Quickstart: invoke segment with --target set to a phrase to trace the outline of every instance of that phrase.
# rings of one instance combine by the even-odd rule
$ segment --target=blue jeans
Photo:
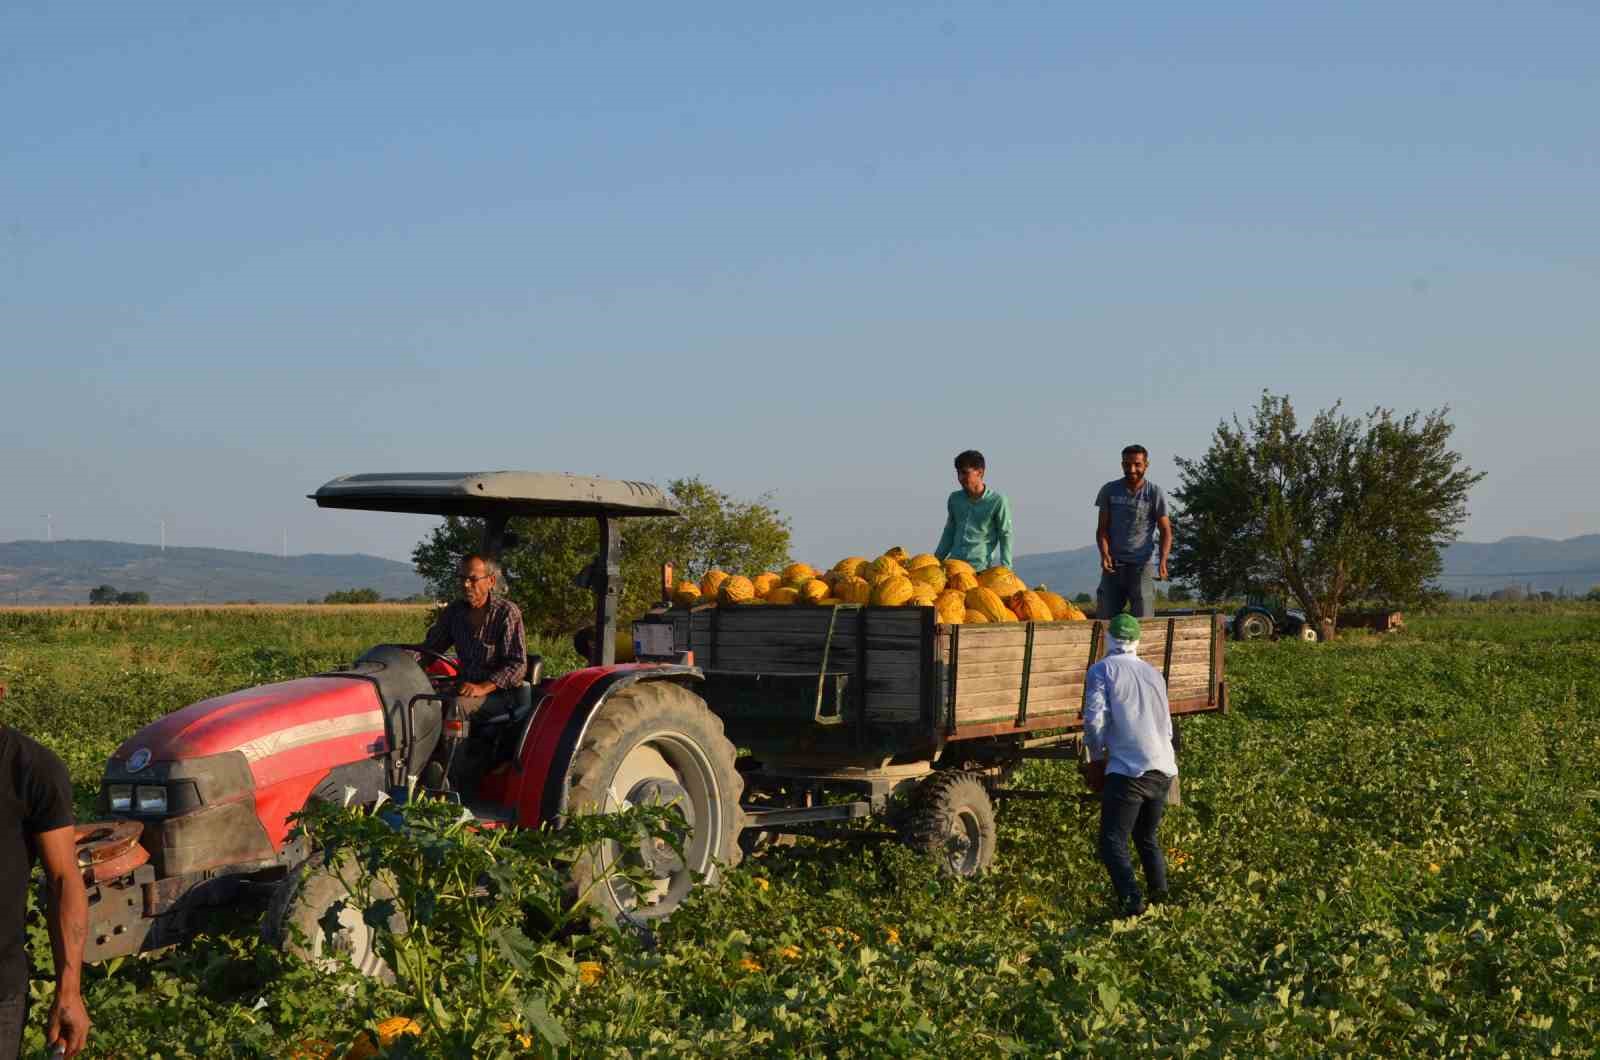
[[[1117,561],[1114,572],[1102,572],[1095,614],[1096,619],[1111,619],[1126,607],[1135,618],[1154,618],[1154,569],[1151,564],[1127,563]]]
[[[1098,845],[1100,858],[1106,866],[1119,899],[1125,905],[1136,905],[1141,898],[1129,850],[1130,833],[1139,855],[1150,894],[1163,895],[1167,889],[1166,864],[1156,833],[1164,813],[1171,779],[1158,771],[1152,770],[1136,778],[1108,772],[1102,796],[1102,810]]]

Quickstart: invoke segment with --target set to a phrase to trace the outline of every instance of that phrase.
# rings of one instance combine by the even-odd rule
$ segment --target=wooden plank
[[[1169,682],[1197,678],[1206,685],[1210,685],[1211,667],[1209,661],[1201,661],[1193,663],[1186,663],[1182,665],[1174,664],[1169,675]]]
[[[1016,705],[1016,690],[1000,690],[957,694],[957,714],[958,724],[972,712],[990,709],[1000,709],[1014,713]],[[1041,711],[1048,709],[1062,709],[1060,705],[1065,704],[1077,709],[1082,696],[1081,686],[1065,685],[1041,690],[1038,696],[1038,706]]]
[[[1021,660],[1004,660],[970,663],[965,660],[963,647],[963,657],[960,668],[961,675],[991,676],[997,674],[1015,674],[1020,676]],[[1049,659],[1042,661],[1035,659],[1032,669],[1034,673],[1065,672],[1073,672],[1081,675],[1086,669],[1082,657],[1072,658]]]
[[[1005,674],[975,677],[963,674],[958,684],[957,691],[958,698],[967,693],[1011,689],[1020,691],[1021,674]],[[1030,694],[1036,691],[1070,685],[1082,686],[1084,678],[1083,671],[1056,671],[1031,674],[1029,678]]]

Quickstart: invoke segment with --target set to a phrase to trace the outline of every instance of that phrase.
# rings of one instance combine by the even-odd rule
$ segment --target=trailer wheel
[[[902,840],[913,849],[933,855],[950,875],[970,877],[989,867],[993,860],[996,846],[996,825],[993,804],[981,780],[972,773],[950,770],[937,772],[920,783],[914,792],[901,827]]]
[[[724,735],[722,723],[696,694],[672,682],[652,681],[627,686],[604,701],[574,755],[568,773],[570,813],[610,812],[647,803],[678,804],[690,828],[681,859],[666,843],[647,841],[626,850],[611,842],[581,858],[572,869],[570,886],[574,897],[587,894],[591,907],[608,921],[641,925],[670,916],[695,884],[697,875],[712,884],[720,864],[736,864],[741,856],[737,841],[743,821],[739,803],[744,781],[734,766],[735,750]],[[620,879],[608,878],[610,868],[620,863],[644,868],[654,881],[653,888],[639,892]]]
[[[274,891],[263,923],[263,936],[267,942],[327,970],[337,969],[341,957],[347,957],[360,974],[393,983],[395,975],[380,951],[376,930],[367,924],[353,897],[360,881],[360,869],[351,858],[343,858],[336,869],[328,865],[325,855],[317,854],[294,867]],[[380,874],[369,886],[373,900],[393,900],[392,882]],[[407,928],[404,915],[397,910],[389,915],[389,931],[401,935]]]

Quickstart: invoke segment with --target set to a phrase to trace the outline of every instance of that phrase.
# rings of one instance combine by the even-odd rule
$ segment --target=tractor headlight
[[[133,803],[133,786],[124,784],[114,784],[107,787],[109,811],[116,812],[131,812]]]
[[[166,813],[168,804],[166,786],[154,786],[140,785],[135,788],[137,813]]]

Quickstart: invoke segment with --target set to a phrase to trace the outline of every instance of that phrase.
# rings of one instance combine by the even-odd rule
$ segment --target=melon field
[[[1106,875],[1092,853],[1097,814],[1070,764],[1034,763],[1011,783],[1061,797],[1003,803],[995,870],[974,881],[951,881],[893,843],[802,843],[752,857],[689,902],[652,940],[586,931],[539,940],[540,974],[527,976],[526,1023],[495,1028],[477,1054],[898,1056],[1099,1055],[1214,1056],[1594,1055],[1600,1028],[1600,605],[1472,605],[1411,618],[1408,632],[1386,637],[1356,634],[1329,645],[1255,643],[1227,648],[1233,711],[1186,722],[1182,797],[1161,830],[1172,870],[1172,900],[1135,920],[1114,920]],[[56,750],[68,763],[86,816],[107,754],[140,724],[201,697],[345,663],[372,642],[416,639],[425,619],[420,608],[0,611],[0,717]],[[344,986],[261,945],[250,909],[217,914],[200,937],[174,949],[86,972],[92,1056],[336,1056],[385,1017],[411,1016],[419,1034],[396,1039],[390,1055],[462,1054],[433,1026],[476,1000],[371,984]],[[48,982],[38,981],[27,1049],[40,1050]],[[478,972],[488,985],[520,956],[486,951]],[[40,976],[48,972],[48,946],[38,919],[30,930]],[[564,645],[534,645],[558,671],[576,661]]]

